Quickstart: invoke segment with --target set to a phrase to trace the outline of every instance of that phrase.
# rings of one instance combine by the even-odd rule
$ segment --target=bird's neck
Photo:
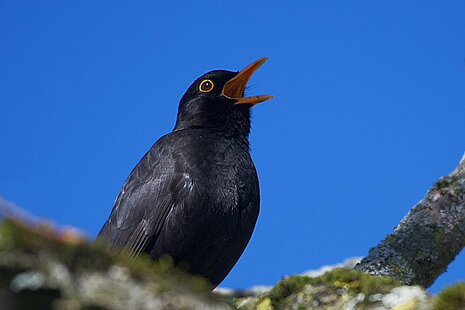
[[[241,138],[248,141],[251,126],[250,113],[249,107],[244,109],[233,109],[225,113],[191,113],[182,113],[185,111],[179,111],[178,114],[176,124],[173,131],[188,129],[197,129],[201,128],[221,132],[223,135],[228,136]]]
[[[248,139],[250,131],[250,125],[245,127],[239,127],[241,126],[234,127],[228,126],[226,129],[225,126],[218,126],[206,125],[191,123],[187,124],[182,122],[177,122],[174,128],[173,127],[173,132],[184,130],[202,130],[206,131],[215,132],[219,135],[226,137],[236,138],[241,141],[242,141],[248,145]]]

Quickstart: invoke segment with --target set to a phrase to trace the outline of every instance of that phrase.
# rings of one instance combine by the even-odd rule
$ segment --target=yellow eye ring
[[[204,93],[209,92],[214,89],[214,84],[211,80],[207,79],[201,82],[199,86],[199,91]]]

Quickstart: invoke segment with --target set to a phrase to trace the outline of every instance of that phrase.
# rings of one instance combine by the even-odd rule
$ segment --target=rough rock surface
[[[33,225],[9,219],[0,224],[0,310],[17,309],[231,309],[226,302],[209,293],[211,288],[203,279],[191,277],[173,268],[169,259],[156,263],[145,257],[135,260],[131,260],[123,256],[109,253],[100,244],[89,244],[76,235],[70,234],[65,231],[57,232],[47,225]]]
[[[369,253],[355,268],[361,271],[374,275],[390,276],[407,285],[420,285],[428,288],[439,275],[445,271],[447,267],[465,246],[465,154],[456,169],[450,174],[440,179],[430,188],[425,197],[414,207],[408,213],[396,228],[393,233],[389,235],[375,247],[371,249]]]
[[[296,276],[287,277],[283,279],[267,293],[257,296],[250,296],[234,300],[234,305],[240,309],[379,309],[391,309],[404,304],[413,303],[419,307],[431,304],[431,299],[424,290],[419,287],[400,286],[398,282],[393,279],[385,277],[374,277],[349,269],[337,268],[318,277]]]
[[[350,269],[338,268],[319,277],[313,278],[302,276],[292,276],[283,279],[268,292],[257,296],[249,296],[237,298],[231,298],[230,302],[235,308],[248,310],[253,309],[265,310],[282,309],[297,309],[358,310],[456,310],[465,309],[465,283],[459,283],[444,290],[436,296],[432,296],[419,286],[402,286],[394,279],[386,277],[373,276]]]
[[[419,286],[410,286],[402,285],[393,278],[372,276],[352,269],[360,261],[361,257],[353,257],[345,260],[341,263],[323,266],[316,270],[309,270],[300,275],[285,277],[273,287],[259,286],[241,290],[223,289],[216,289],[215,293],[228,297],[231,305],[238,309],[259,309],[263,310],[282,309],[339,309],[348,310],[352,309],[385,310],[389,309],[398,310],[445,310],[460,309],[465,310],[465,283],[459,283],[445,289],[435,297],[431,295]]]

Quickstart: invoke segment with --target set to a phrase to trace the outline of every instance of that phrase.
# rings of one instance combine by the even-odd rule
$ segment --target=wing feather
[[[175,160],[164,152],[164,144],[161,138],[141,160],[132,171],[115,201],[114,206],[109,218],[100,231],[98,237],[103,239],[110,247],[117,248],[127,251],[133,256],[140,254],[160,231],[171,209],[176,207],[175,201],[177,195],[176,189],[183,188],[184,175],[175,171]]]

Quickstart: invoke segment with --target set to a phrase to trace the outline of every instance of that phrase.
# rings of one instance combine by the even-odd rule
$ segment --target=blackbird
[[[189,273],[206,277],[215,288],[227,275],[239,258],[247,245],[254,229],[259,211],[260,197],[257,173],[249,152],[250,107],[273,97],[268,95],[244,97],[244,90],[250,77],[268,58],[261,58],[239,72],[220,70],[211,71],[194,81],[180,100],[176,123],[172,132],[160,138],[143,157],[129,175],[117,197],[110,215],[98,235],[108,246],[126,251],[135,256],[146,252],[155,261],[163,255],[171,256],[175,264],[183,263]]]

